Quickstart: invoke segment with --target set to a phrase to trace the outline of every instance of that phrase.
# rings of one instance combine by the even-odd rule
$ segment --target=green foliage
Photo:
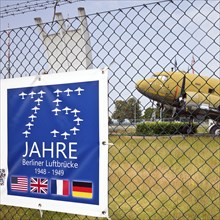
[[[112,117],[113,119],[117,119],[121,124],[126,118],[126,102],[121,100],[116,100],[115,103],[115,109],[117,109],[113,112]]]
[[[116,100],[115,103],[115,110],[112,115],[112,118],[115,119],[117,119],[121,124],[125,119],[129,119],[131,123],[132,122],[136,119],[140,119],[141,117],[141,113],[140,104],[138,100],[137,100],[133,97],[132,97],[127,100]]]
[[[160,111],[159,107],[156,108],[150,107],[146,109],[145,109],[144,113],[143,118],[148,121],[152,119],[153,113],[155,114],[154,117],[158,119],[159,117],[160,119]],[[165,109],[167,110],[163,111],[163,118],[171,118],[172,116],[172,111],[170,110]]]
[[[136,132],[137,135],[165,135],[184,134],[191,134],[196,133],[197,125],[195,124],[194,123],[191,127],[188,123],[180,122],[146,122],[137,125]]]
[[[151,120],[152,118],[153,112],[155,112],[155,117],[158,118],[159,118],[160,113],[159,115],[159,109],[156,109],[151,107],[146,109],[145,109],[143,117],[145,120]]]

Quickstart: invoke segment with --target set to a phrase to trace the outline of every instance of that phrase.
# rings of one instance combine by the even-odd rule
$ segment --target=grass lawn
[[[159,219],[220,219],[220,199],[219,195],[220,185],[219,179],[220,169],[219,163],[220,157],[220,137],[207,137],[201,136],[197,137],[191,136],[147,137],[125,136],[111,135],[108,140],[115,145],[109,148],[109,213],[112,220]],[[0,219],[40,219],[39,211],[28,209],[0,206]],[[45,211],[42,219],[96,219],[88,217],[78,216],[68,214]]]
[[[220,169],[219,165],[220,153],[220,137],[184,137],[180,136],[158,137],[142,137],[110,136],[110,142],[116,144],[110,148],[109,159],[109,196],[110,200],[109,203],[110,215],[112,219],[197,219],[220,219],[220,215],[219,211],[220,205],[220,199],[219,195],[220,185],[219,179]]]

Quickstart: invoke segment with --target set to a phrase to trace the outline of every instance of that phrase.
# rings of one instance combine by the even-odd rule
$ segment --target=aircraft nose
[[[151,83],[146,79],[142,80],[137,81],[136,85],[136,89],[141,93],[145,95],[147,95],[147,94],[149,91],[151,87]]]

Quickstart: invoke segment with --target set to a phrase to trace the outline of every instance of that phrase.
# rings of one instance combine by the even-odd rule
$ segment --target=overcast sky
[[[135,86],[136,81],[150,76],[153,72],[162,71],[170,71],[174,64],[174,60],[176,57],[180,70],[186,70],[191,66],[192,54],[194,54],[195,60],[194,68],[196,73],[201,75],[214,76],[220,78],[220,66],[219,62],[220,58],[220,4],[219,0],[206,0],[184,1],[174,0],[173,3],[167,2],[161,0],[162,4],[154,4],[147,7],[140,6],[129,9],[109,13],[104,13],[100,16],[89,16],[89,31],[92,33],[93,61],[96,67],[102,67],[110,64],[114,58],[114,62],[111,68],[110,88],[112,101],[116,99],[126,99],[132,96],[140,99],[140,94],[136,91]],[[15,56],[11,58],[11,62],[14,60],[12,71],[20,76],[21,74],[25,75],[28,70],[31,75],[38,73],[38,67],[42,69],[45,65],[38,63],[47,61],[39,58],[43,55],[36,52],[40,49],[35,44],[42,44],[39,40],[35,42],[34,38],[38,32],[34,26],[28,29],[14,30],[11,34],[14,42],[11,47]],[[156,1],[126,1],[122,0],[114,1],[99,1],[86,0],[80,2],[58,6],[55,12],[62,12],[64,18],[73,18],[78,16],[77,8],[84,7],[88,15],[116,9],[140,5]],[[1,18],[1,30],[7,29],[9,24],[10,29],[27,26],[35,25],[34,18],[41,17],[44,22],[51,22],[53,19],[54,8]],[[5,32],[2,36],[3,52],[2,59],[5,63],[2,69],[3,73],[7,72],[7,40],[7,35]],[[0,0],[2,8],[6,5],[18,3],[22,1]],[[142,104],[147,99],[142,97]]]
[[[109,0],[86,0],[82,1],[79,1],[74,3],[57,6],[56,9],[57,12],[62,12],[63,15],[65,19],[69,17],[71,18],[79,15],[77,13],[77,8],[80,7],[84,7],[86,11],[87,14],[91,14],[99,12],[107,11],[126,7],[144,4],[152,2],[155,2],[156,0],[147,0],[138,1],[132,0],[128,1],[124,0],[117,0],[113,1]],[[0,30],[4,30],[8,29],[8,24],[11,29],[19,27],[27,26],[35,24],[34,19],[36,17],[41,17],[44,23],[45,22],[51,22],[53,19],[54,8],[49,8],[45,10],[39,10],[35,12],[26,12],[28,13],[13,16],[9,16],[2,18],[1,19],[1,25]],[[22,2],[28,2],[28,0],[0,0],[0,7],[4,7],[8,5],[20,4]],[[162,1],[164,0],[160,0],[158,1]]]

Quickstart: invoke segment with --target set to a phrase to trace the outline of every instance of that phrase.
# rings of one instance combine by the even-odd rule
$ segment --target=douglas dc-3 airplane
[[[165,72],[156,73],[151,77],[137,82],[136,87],[139,92],[151,99],[158,102],[162,108],[173,109],[174,114],[173,115],[175,119],[175,116],[185,115],[191,119],[195,118],[200,119],[202,122],[206,119],[211,119],[215,122],[209,127],[209,131],[211,134],[220,135],[220,78],[212,78],[195,74],[178,71]]]

